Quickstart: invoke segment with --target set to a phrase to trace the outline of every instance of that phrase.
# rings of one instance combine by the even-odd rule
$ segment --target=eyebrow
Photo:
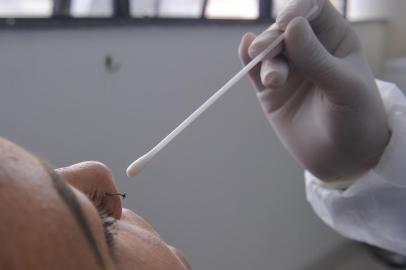
[[[46,164],[42,162],[43,165],[50,176],[56,190],[68,207],[71,213],[74,217],[87,241],[99,265],[103,270],[107,269],[102,256],[100,250],[97,245],[94,235],[92,232],[77,198],[73,191],[67,184],[63,178]]]

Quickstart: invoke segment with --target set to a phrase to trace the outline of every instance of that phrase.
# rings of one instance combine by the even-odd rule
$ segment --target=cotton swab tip
[[[126,173],[128,177],[133,177],[139,174],[140,172],[145,166],[152,157],[152,156],[154,156],[149,153],[147,153],[135,161],[127,168]]]

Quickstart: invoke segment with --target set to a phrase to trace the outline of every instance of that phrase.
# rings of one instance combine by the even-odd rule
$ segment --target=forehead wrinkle
[[[77,197],[74,193],[72,189],[68,187],[68,186],[61,176],[47,166],[44,162],[40,161],[44,168],[51,178],[53,183],[56,190],[68,207],[71,213],[74,217],[81,230],[87,241],[100,267],[104,270],[106,269],[100,250],[97,245],[95,238],[86,219],[82,209],[78,201]]]

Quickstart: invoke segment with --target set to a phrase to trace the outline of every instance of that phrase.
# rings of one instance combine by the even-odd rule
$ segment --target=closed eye
[[[89,225],[86,220],[85,216],[77,198],[73,191],[61,176],[53,170],[44,162],[38,159],[48,173],[53,183],[56,190],[61,197],[65,202],[81,229],[83,234],[87,240],[101,268],[102,269],[106,269],[105,264],[100,251],[97,245],[96,240],[91,230]]]
[[[110,216],[106,211],[106,204],[107,202],[105,193],[95,191],[94,193],[88,194],[88,197],[91,201],[96,209],[97,209],[103,228],[106,241],[111,252],[113,250],[114,242],[114,237],[115,233],[114,232],[116,219]]]

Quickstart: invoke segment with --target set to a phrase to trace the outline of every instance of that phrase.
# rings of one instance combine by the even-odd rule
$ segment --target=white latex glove
[[[359,40],[349,24],[327,0],[316,0],[320,8],[317,14],[311,18],[310,24],[304,17],[312,7],[312,0],[292,0],[287,3],[286,7],[278,17],[276,24],[258,37],[248,32],[243,38],[240,45],[240,57],[245,64],[265,48],[284,30],[286,36],[284,45],[251,71],[250,76],[258,92],[258,96],[267,117],[280,139],[293,156],[313,174],[324,181],[346,180],[358,176],[372,167],[378,162],[390,136],[384,109],[373,75],[362,53]]]
[[[331,183],[321,182],[308,172],[305,173],[307,198],[317,215],[327,224],[345,237],[398,253],[406,256],[406,217],[405,213],[406,197],[406,168],[405,164],[406,156],[406,99],[401,90],[391,83],[377,81],[378,88],[382,97],[388,118],[388,124],[392,134],[389,142],[378,164],[360,177],[355,182],[341,190],[330,186],[334,184],[340,184],[344,182],[335,182]]]

